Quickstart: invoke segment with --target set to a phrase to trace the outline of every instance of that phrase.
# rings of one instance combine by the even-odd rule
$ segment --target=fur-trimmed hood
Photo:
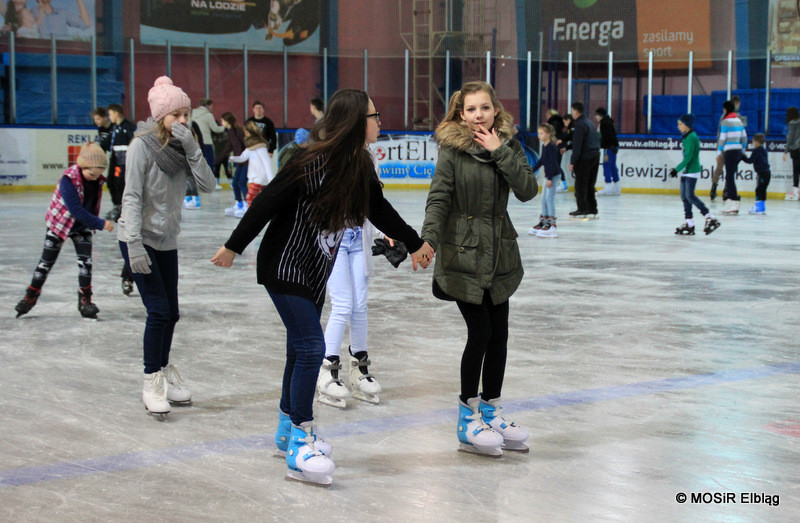
[[[450,147],[460,152],[466,152],[472,154],[478,154],[484,151],[484,148],[476,143],[466,121],[460,121],[449,121],[441,123],[437,128],[435,134],[436,141],[442,146]],[[508,142],[513,136],[513,117],[506,111],[500,111],[495,118],[493,127],[498,130],[498,134],[502,143]]]

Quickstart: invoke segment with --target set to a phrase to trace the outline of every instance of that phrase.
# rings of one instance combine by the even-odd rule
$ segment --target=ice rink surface
[[[314,404],[320,433],[332,442],[337,470],[329,490],[285,480],[286,463],[273,455],[285,331],[264,289],[255,284],[256,240],[228,271],[208,262],[237,222],[221,213],[231,200],[230,190],[204,196],[201,211],[184,211],[180,250],[180,315],[171,356],[194,393],[193,405],[174,409],[165,423],[146,415],[141,401],[143,306],[138,296],[123,296],[118,276],[122,264],[114,232],[95,235],[94,288],[101,321],[81,320],[77,310],[77,272],[73,247],[67,242],[34,310],[15,320],[14,305],[22,297],[41,251],[49,193],[1,194],[0,288],[3,296],[1,360],[0,521],[14,521],[797,521],[800,516],[800,436],[798,323],[800,202],[767,201],[767,216],[747,216],[752,201],[743,200],[741,217],[720,217],[723,226],[710,236],[678,237],[672,234],[683,218],[679,196],[625,195],[600,199],[600,220],[566,220],[575,203],[571,194],[557,195],[559,239],[537,239],[526,232],[538,219],[542,196],[525,205],[512,199],[511,210],[527,275],[511,302],[509,357],[503,394],[504,414],[530,430],[530,454],[506,453],[498,460],[457,452],[456,428],[459,360],[467,332],[456,306],[431,296],[431,270],[412,272],[410,260],[396,269],[378,258],[370,290],[370,367],[383,387],[379,406],[352,400],[346,411]],[[410,225],[421,227],[426,192],[387,190],[387,195]],[[103,215],[111,205],[106,193]]]

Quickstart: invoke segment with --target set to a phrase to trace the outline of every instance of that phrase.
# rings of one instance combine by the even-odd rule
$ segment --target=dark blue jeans
[[[275,293],[267,290],[287,330],[286,359],[280,404],[280,410],[289,415],[293,424],[298,425],[304,422],[313,420],[313,403],[317,379],[325,352],[324,334],[320,322],[321,312],[312,301],[298,296]]]
[[[613,147],[605,150],[605,156],[607,156],[607,161],[603,161],[603,168],[604,180],[606,184],[619,182],[619,173],[617,165],[617,161],[618,147]]]
[[[247,182],[248,163],[237,165],[234,172],[234,176],[232,182],[232,186],[234,193],[235,199],[238,203],[244,201],[248,191]]]
[[[685,217],[687,219],[693,219],[692,206],[695,205],[704,217],[710,211],[695,194],[695,189],[697,181],[697,178],[681,176],[680,181],[680,185],[681,197],[684,205]]]
[[[179,319],[178,288],[178,250],[159,251],[144,245],[151,262],[151,274],[131,273],[147,312],[147,317],[143,339],[144,369],[145,374],[157,372],[168,364],[171,345],[175,325]],[[120,249],[127,268],[130,269],[127,243],[119,241]]]

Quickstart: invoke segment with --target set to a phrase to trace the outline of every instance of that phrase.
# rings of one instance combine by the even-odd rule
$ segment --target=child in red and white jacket
[[[102,187],[106,179],[103,175],[107,162],[106,154],[99,145],[92,143],[82,147],[76,163],[65,171],[55,189],[46,217],[47,229],[42,256],[33,274],[33,278],[24,298],[18,302],[15,308],[18,317],[28,313],[35,305],[48,275],[58,256],[65,240],[69,237],[73,242],[78,257],[79,275],[78,309],[82,317],[96,319],[99,309],[91,302],[92,250],[92,238],[93,230],[113,231],[115,222],[98,218],[102,194]]]
[[[244,128],[246,149],[239,155],[230,157],[231,161],[238,163],[248,162],[247,178],[248,182],[248,192],[246,196],[246,205],[241,209],[234,210],[234,216],[238,218],[242,217],[253,200],[270,181],[276,176],[273,169],[267,141],[262,135],[253,121],[247,121]]]

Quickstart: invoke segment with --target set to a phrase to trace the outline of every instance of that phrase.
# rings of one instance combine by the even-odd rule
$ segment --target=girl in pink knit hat
[[[140,122],[134,139],[129,146],[126,159],[127,167],[118,236],[121,252],[132,274],[147,311],[143,343],[144,376],[143,401],[148,412],[165,416],[170,410],[170,403],[190,403],[192,396],[174,365],[169,362],[174,327],[179,318],[178,299],[178,265],[177,238],[180,228],[182,203],[187,180],[192,179],[202,192],[212,192],[216,184],[213,173],[204,159],[200,148],[189,127],[191,101],[184,91],[173,84],[167,76],[161,76],[147,95],[152,117],[144,122]]]
[[[78,257],[79,273],[78,308],[81,315],[86,318],[96,319],[99,309],[91,302],[92,290],[92,235],[94,230],[113,231],[114,226],[113,221],[103,220],[98,217],[105,178],[103,174],[107,161],[105,152],[96,144],[92,143],[82,147],[77,159],[77,163],[69,167],[63,174],[55,189],[46,217],[47,230],[44,242],[43,252],[25,296],[15,307],[18,317],[28,313],[35,305],[51,269],[55,263],[62,247],[67,238],[72,240]]]

